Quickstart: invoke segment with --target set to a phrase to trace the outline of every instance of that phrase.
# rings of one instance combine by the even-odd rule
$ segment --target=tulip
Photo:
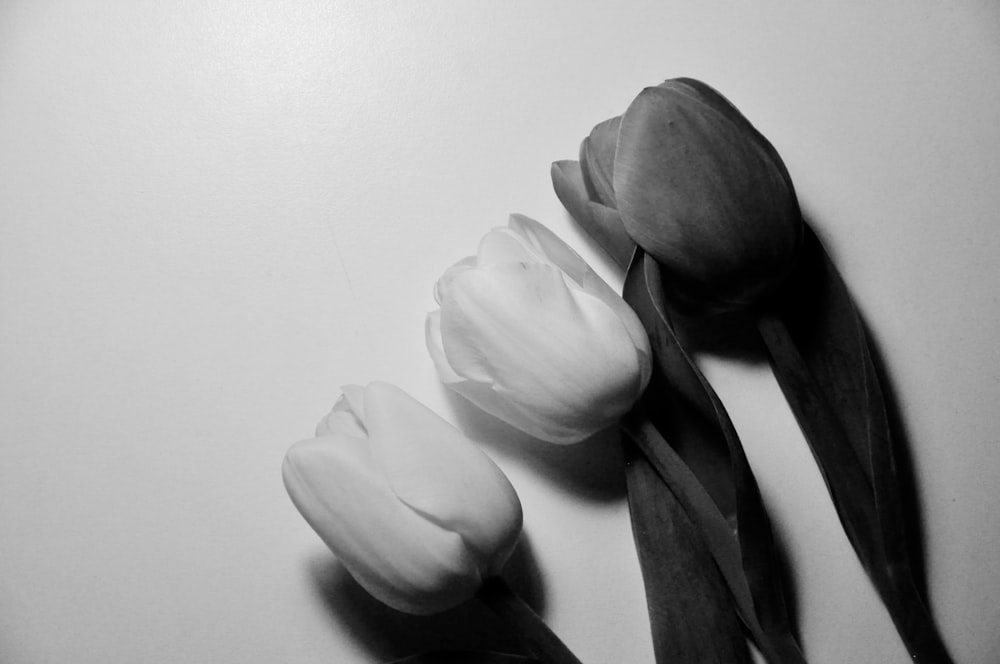
[[[451,425],[395,386],[375,381],[366,387],[348,386],[328,416],[317,426],[317,437],[294,444],[287,453],[282,470],[285,487],[297,509],[358,582],[382,602],[407,613],[428,614],[446,610],[476,595],[486,579],[496,577],[517,542],[522,527],[522,511],[517,495],[503,472],[476,446]]]
[[[636,245],[626,231],[618,210],[613,188],[614,157],[621,120],[619,116],[598,124],[581,143],[579,161],[564,160],[552,163],[551,174],[555,191],[560,200],[577,222],[581,224],[611,258],[623,269],[628,267]]]
[[[427,316],[425,340],[442,382],[490,414],[539,439],[560,444],[576,443],[615,423],[641,395],[652,373],[648,338],[635,312],[566,244],[540,223],[520,215],[511,215],[508,226],[494,229],[482,239],[476,256],[466,258],[447,270],[437,283],[434,296],[441,308]]]
[[[787,276],[795,264],[803,236],[803,223],[791,179],[777,151],[727,99],[701,81],[681,78],[642,90],[622,116],[600,124],[583,143],[579,163],[567,161],[553,163],[552,175],[556,192],[572,215],[596,237],[620,264],[627,258],[631,240],[661,263],[665,288],[675,302],[690,311],[720,311],[745,308],[774,290]]]

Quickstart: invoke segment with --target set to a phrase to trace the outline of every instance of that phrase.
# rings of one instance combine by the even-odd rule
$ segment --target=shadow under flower
[[[442,613],[428,616],[411,615],[391,608],[373,597],[353,579],[344,566],[333,555],[322,555],[307,561],[307,572],[312,581],[315,592],[334,620],[339,623],[357,644],[369,652],[374,659],[387,662],[421,653],[435,651],[486,651],[523,654],[523,649],[516,635],[480,602],[471,600]],[[540,616],[543,612],[545,603],[543,581],[537,569],[526,534],[523,533],[503,572],[504,579]]]
[[[617,429],[610,428],[576,444],[560,445],[539,440],[511,426],[480,409],[460,395],[444,389],[460,428],[469,438],[485,447],[491,455],[509,458],[529,468],[553,484],[573,492],[579,497],[593,502],[609,502],[625,499],[624,462]]]
[[[701,317],[687,316],[674,312],[673,317],[676,331],[682,346],[694,355],[706,354],[750,366],[766,365],[768,361],[766,350],[757,331],[754,318],[751,314],[745,311],[734,311]]]

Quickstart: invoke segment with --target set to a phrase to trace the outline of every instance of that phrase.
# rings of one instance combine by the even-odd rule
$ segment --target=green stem
[[[520,639],[530,654],[536,658],[543,664],[582,664],[579,660],[521,597],[517,595],[501,577],[495,576],[485,580],[476,597],[494,613],[508,624]]]

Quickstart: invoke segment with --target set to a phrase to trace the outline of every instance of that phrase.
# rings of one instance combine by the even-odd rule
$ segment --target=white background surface
[[[0,9],[0,641],[4,663],[213,662],[375,663],[434,645],[468,645],[482,616],[465,610],[436,619],[413,619],[380,609],[348,580],[291,505],[280,483],[279,465],[287,445],[308,435],[346,382],[394,381],[483,442],[510,476],[525,503],[527,545],[515,565],[516,581],[585,663],[652,662],[644,602],[612,440],[570,449],[540,448],[443,393],[424,350],[422,327],[436,276],[515,210],[540,219],[577,247],[614,284],[621,279],[573,226],[550,189],[549,163],[575,156],[579,142],[597,122],[621,112],[641,88],[671,76],[696,76],[719,88],[772,140],[787,162],[807,214],[824,237],[883,348],[910,434],[925,522],[931,602],[956,662],[992,663],[1000,646],[1000,493],[1000,357],[997,350],[1000,231],[1000,9],[992,2],[635,2],[613,8],[570,2],[131,2],[2,0]],[[705,366],[737,424],[790,561],[804,649],[810,662],[904,662],[907,656],[843,536],[814,464],[765,364],[706,357]]]

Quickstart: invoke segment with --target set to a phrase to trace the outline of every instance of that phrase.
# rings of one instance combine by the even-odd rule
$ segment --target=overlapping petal
[[[515,493],[508,479],[490,458],[451,425],[398,388],[386,383],[372,383],[366,388],[367,424],[372,454],[397,497],[413,509],[443,528],[460,534],[468,545],[484,556],[503,562],[515,544],[520,529],[521,509]]]
[[[398,500],[389,485],[376,468],[366,440],[335,435],[300,441],[288,451],[282,470],[284,482],[293,502],[309,523],[360,584],[374,596],[397,609],[418,614],[438,612],[456,604],[474,592],[481,578],[475,560],[468,552],[460,536],[427,520]]]
[[[582,141],[579,162],[555,161],[551,173],[556,194],[574,218],[622,268],[627,267],[636,244],[662,265],[666,287],[674,303],[688,312],[711,312],[748,307],[770,293],[787,277],[797,260],[803,236],[803,224],[791,179],[777,151],[734,105],[710,86],[696,79],[674,78],[640,92],[623,115],[601,123]]]
[[[621,119],[618,115],[595,126],[588,137],[582,141],[580,151],[580,162],[584,184],[591,198],[603,205],[613,209],[617,207],[613,181],[614,164]]]
[[[397,387],[385,383],[373,383],[364,388],[351,385],[317,429],[324,435],[297,443],[288,451],[282,470],[285,485],[296,507],[351,573],[373,595],[393,607],[412,613],[432,613],[447,609],[474,595],[485,576],[497,573],[515,545],[521,529],[521,508],[514,489],[495,463],[450,425]]]
[[[551,173],[554,189],[560,201],[570,214],[611,258],[623,269],[627,268],[635,248],[635,243],[625,230],[617,210],[594,201],[588,193],[580,162],[563,160],[552,163]]]
[[[362,390],[359,386],[353,385],[341,388],[343,393],[331,410],[318,424],[316,430],[316,436],[339,434],[360,438],[367,438],[367,433],[363,420],[364,416]]]
[[[683,82],[643,89],[624,114],[619,133],[614,172],[614,188],[622,221],[629,235],[660,262],[669,276],[669,286],[692,300],[703,299],[734,306],[747,305],[784,277],[793,265],[802,234],[798,204],[784,168],[771,146],[723,97],[706,104],[702,84]]]
[[[532,397],[545,397],[545,402],[571,400],[593,388],[579,380],[577,361],[582,357],[590,357],[593,377],[610,372],[616,374],[636,370],[635,352],[624,326],[609,308],[593,296],[578,291],[575,298],[558,269],[547,264],[501,264],[468,272],[452,282],[446,301],[453,305],[442,309],[441,322],[445,353],[456,372],[463,376],[479,378],[515,392],[532,392]],[[534,371],[523,371],[525,365],[539,368]]]
[[[428,348],[445,382],[486,410],[535,436],[555,442],[576,442],[611,423],[632,404],[648,377],[648,346],[643,335],[637,340],[638,320],[625,322],[618,306],[611,306],[604,300],[611,288],[596,286],[594,273],[572,250],[536,222],[514,218],[511,225],[546,261],[530,263],[521,262],[494,264],[467,270],[437,288],[442,309],[427,319]]]

